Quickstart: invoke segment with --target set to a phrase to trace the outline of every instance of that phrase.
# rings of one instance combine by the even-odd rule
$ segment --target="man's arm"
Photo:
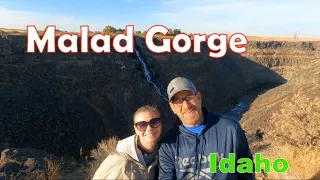
[[[255,179],[255,174],[254,163],[251,151],[249,147],[247,139],[243,130],[239,124],[239,127],[237,131],[238,136],[237,146],[238,152],[238,159],[243,158],[249,158],[252,162],[253,168],[253,172],[251,173],[238,173],[238,178],[241,179],[247,179],[252,180],[250,179]]]
[[[175,162],[174,155],[173,155],[171,150],[169,149],[167,144],[162,144],[160,145],[159,154],[159,175],[158,179],[161,180],[171,180],[176,179],[176,177]]]

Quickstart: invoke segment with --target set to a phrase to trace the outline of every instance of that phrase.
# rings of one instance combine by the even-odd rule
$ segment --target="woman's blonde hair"
[[[160,115],[160,114],[159,110],[158,110],[156,105],[146,105],[142,106],[136,110],[133,116],[133,124],[135,121],[135,119],[137,115],[138,114],[142,112],[153,112],[157,114],[159,117]]]

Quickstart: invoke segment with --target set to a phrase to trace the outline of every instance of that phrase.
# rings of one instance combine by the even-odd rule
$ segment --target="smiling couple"
[[[245,135],[239,123],[235,120],[220,114],[213,113],[206,108],[202,106],[202,101],[201,94],[189,79],[182,77],[177,77],[170,82],[167,88],[167,92],[169,100],[169,104],[173,113],[177,115],[176,126],[170,130],[162,137],[162,126],[160,114],[156,107],[150,106],[142,106],[134,113],[133,117],[135,134],[118,142],[115,152],[111,154],[105,159],[96,172],[93,179],[197,179],[255,179],[254,173],[224,173],[218,170],[214,173],[210,173],[210,163],[207,157],[212,153],[218,153],[221,157],[217,159],[228,158],[228,154],[235,153],[235,159],[246,158],[252,159],[252,155]]]

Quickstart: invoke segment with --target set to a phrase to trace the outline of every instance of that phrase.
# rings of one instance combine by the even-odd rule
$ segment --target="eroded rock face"
[[[7,149],[1,152],[0,171],[0,178],[5,179],[22,179],[29,178],[33,179],[44,178],[50,178],[49,176],[54,174],[55,176],[59,176],[60,169],[56,168],[59,163],[59,159],[55,156],[46,152],[40,150],[23,148],[25,149],[15,149]]]
[[[143,73],[140,63],[134,54],[112,52],[107,54],[98,54],[90,50],[88,54],[62,54],[57,47],[55,54],[42,53],[26,54],[26,36],[9,36],[5,38],[0,38],[0,96],[0,140],[18,148],[29,147],[43,150],[58,155],[65,155],[80,156],[80,148],[83,156],[101,140],[113,136],[117,136],[121,139],[133,134],[132,116],[136,109],[143,105],[150,104],[157,104],[164,123],[164,132],[174,125],[174,117],[167,102],[155,92],[152,86],[147,81]],[[197,55],[192,53],[180,54],[174,52],[157,55],[149,51],[143,38],[136,38],[136,46],[146,63],[154,82],[166,97],[166,86],[175,76],[184,76],[190,78],[201,92],[203,99],[203,105],[214,111],[222,112],[234,103],[234,99],[256,84],[261,82],[274,80],[279,78],[266,69],[247,59],[243,59],[228,52],[224,58],[218,59],[207,58],[207,51],[205,45],[203,54]],[[155,40],[156,45],[160,45],[161,41]]]
[[[261,65],[254,61],[239,55],[234,54],[230,49],[223,58],[210,58],[208,54],[210,50],[204,41],[201,45],[202,49],[200,54],[193,53],[193,47],[191,47],[190,51],[182,54],[178,53],[173,50],[169,53],[157,54],[149,51],[143,38],[136,38],[136,42],[140,50],[147,60],[152,58],[152,64],[151,69],[157,79],[163,87],[165,89],[168,83],[174,78],[178,76],[187,77],[192,80],[202,94],[203,100],[203,105],[214,111],[221,112],[228,111],[235,101],[234,100],[241,96],[249,89],[260,84],[267,83],[284,83],[285,81],[282,77],[275,73],[271,70]],[[161,45],[160,40],[155,39],[155,44]]]
[[[132,116],[135,110],[142,105],[156,103],[161,111],[164,122],[169,122],[172,117],[169,110],[169,106],[154,91],[145,78],[140,65],[134,54],[121,54],[114,52],[107,54],[98,54],[91,51],[87,54],[61,54],[58,49],[55,54],[40,53],[26,54],[25,36],[9,36],[8,39],[0,39],[5,44],[4,49],[10,47],[13,54],[5,56],[16,56],[18,62],[9,63],[0,60],[0,139],[10,144],[10,147],[31,147],[59,155],[65,155],[80,156],[80,148],[83,156],[101,140],[110,136],[126,137],[132,134]],[[0,59],[5,55],[0,55]]]
[[[7,37],[0,36],[0,55],[5,55],[3,56],[7,55],[11,55],[12,53],[12,49],[7,38]]]
[[[80,156],[79,151],[81,147],[88,147],[96,140],[104,136],[106,130],[103,125],[100,115],[89,105],[86,102],[70,96],[60,90],[61,89],[51,83],[39,82],[26,85],[6,86],[0,87],[1,91],[0,98],[0,118],[3,125],[0,128],[0,135],[1,139],[7,139],[13,147],[31,147],[45,150],[52,153],[60,155],[64,154],[74,156]]]
[[[6,149],[1,152],[1,160],[8,160],[19,161],[30,160],[31,163],[34,160],[32,159],[28,159],[31,158],[35,158],[33,157],[40,158],[44,158],[46,157],[52,160],[57,160],[58,157],[47,152],[40,150],[28,148],[14,149],[16,148],[8,148],[10,149]]]

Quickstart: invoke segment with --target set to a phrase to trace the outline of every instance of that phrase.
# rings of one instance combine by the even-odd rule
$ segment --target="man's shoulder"
[[[221,122],[226,124],[227,125],[234,125],[238,126],[239,124],[239,122],[234,118],[230,116],[222,115],[221,114],[220,119]]]
[[[227,127],[232,128],[239,128],[240,126],[239,122],[234,118],[233,117],[221,114],[212,112],[208,112],[210,113],[210,119],[212,124],[213,122],[213,126],[215,126],[225,128]]]

